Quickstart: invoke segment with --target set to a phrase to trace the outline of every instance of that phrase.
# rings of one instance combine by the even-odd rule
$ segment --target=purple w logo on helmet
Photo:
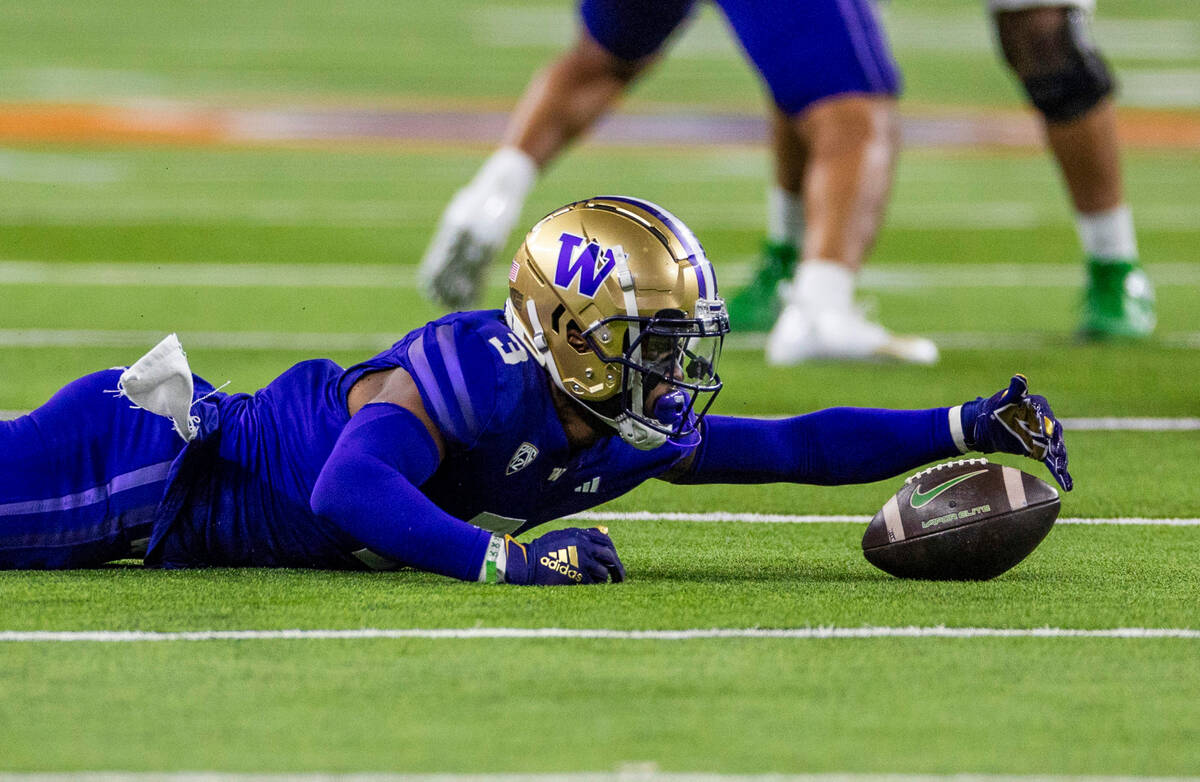
[[[554,281],[556,286],[566,289],[570,288],[575,278],[579,278],[579,293],[589,298],[594,298],[601,285],[614,270],[616,263],[613,248],[605,250],[602,257],[598,243],[590,242],[580,250],[576,251],[584,241],[582,237],[564,232],[560,238],[561,245],[556,268]],[[605,261],[600,265],[600,257]],[[623,252],[618,246],[617,252]]]

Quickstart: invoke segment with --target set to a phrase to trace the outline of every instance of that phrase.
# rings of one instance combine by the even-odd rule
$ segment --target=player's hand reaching
[[[1068,459],[1061,425],[1055,417],[1045,396],[1028,394],[1027,378],[1018,374],[1013,376],[1008,387],[986,399],[980,398],[963,405],[962,417],[965,441],[972,449],[985,453],[998,451],[1027,456],[1043,462],[1063,489],[1069,491],[1073,488],[1073,481],[1067,469]]]
[[[602,528],[567,528],[547,533],[527,544],[521,544],[510,536],[505,537],[506,564],[505,581],[509,583],[532,585],[565,585],[603,583],[611,579],[614,583],[625,580],[625,570],[606,531]]]

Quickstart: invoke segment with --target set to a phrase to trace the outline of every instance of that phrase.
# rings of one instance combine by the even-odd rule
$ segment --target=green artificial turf
[[[621,640],[543,639],[240,640],[119,643],[0,641],[0,771],[436,772],[603,771],[958,773],[1195,776],[1200,772],[1200,642],[1194,638],[964,638]],[[132,362],[163,333],[178,331],[197,374],[251,392],[297,361],[320,355],[350,365],[440,313],[416,292],[414,269],[444,204],[487,156],[487,144],[413,144],[405,139],[227,146],[12,140],[0,145],[0,411],[30,410],[78,374]],[[863,523],[717,523],[606,521],[630,572],[627,584],[583,589],[524,589],[455,583],[429,574],[243,570],[147,571],[130,562],[82,572],[0,573],[0,631],[539,627],[633,629],[903,627],[1200,629],[1200,526],[1061,525],[1016,569],[988,583],[905,583],[873,569],[860,554]],[[901,155],[887,219],[860,290],[891,329],[933,335],[943,346],[937,367],[819,363],[768,369],[755,336],[733,334],[724,356],[718,414],[789,415],[840,404],[931,408],[994,392],[1021,370],[1063,417],[1200,417],[1200,264],[1200,152],[1180,146],[1125,150],[1125,183],[1147,269],[1157,284],[1159,331],[1148,343],[1082,344],[1074,339],[1082,271],[1070,210],[1053,164],[1042,149],[907,148]],[[533,73],[573,38],[571,2],[154,3],[123,0],[104,4],[25,2],[8,9],[0,33],[0,111],[26,104],[271,108],[282,106],[506,112]],[[702,238],[727,295],[748,275],[761,238],[769,155],[750,138],[743,145],[580,146],[536,185],[519,220],[526,225],[561,203],[601,192],[628,192],[667,205]],[[1076,491],[1062,496],[1063,518],[1200,517],[1200,432],[1067,431]],[[979,1],[911,0],[884,11],[906,80],[905,114],[1019,108],[1021,96],[997,58]],[[763,93],[713,8],[705,8],[658,69],[633,89],[628,110],[645,114],[760,113]],[[1126,105],[1154,108],[1150,87],[1183,83],[1200,64],[1193,0],[1103,0],[1096,32],[1124,82]],[[872,515],[900,485],[900,477],[862,486],[676,487],[653,480],[600,511]],[[505,267],[490,274],[489,303],[502,300]],[[996,459],[1048,479],[1043,467],[1015,456]]]
[[[1167,775],[1190,773],[1197,761],[1196,640],[1034,639],[975,638],[842,640],[265,640],[139,643],[0,643],[0,725],[6,732],[6,770],[75,769],[282,771],[580,771],[648,761],[671,771],[759,772],[789,770]],[[397,627],[493,627],[658,628],[863,626],[1042,627],[1198,627],[1200,543],[1193,529],[1059,527],[1029,560],[993,582],[973,584],[902,583],[869,568],[857,550],[861,525],[624,523],[610,525],[631,573],[627,583],[587,589],[524,589],[453,583],[430,575],[232,570],[157,572],[122,566],[72,573],[12,573],[0,575],[0,627],[7,629],[255,629]],[[520,734],[503,747],[551,741],[556,752],[496,754],[497,731]]]
[[[273,771],[595,771],[648,762],[668,771],[740,772],[805,771],[1190,775],[1199,761],[1194,641],[1035,640],[1028,639],[939,641],[883,639],[867,641],[691,641],[670,643],[595,641],[341,641],[160,643],[139,645],[26,645],[6,650],[0,680],[4,685],[5,769],[62,769]]]

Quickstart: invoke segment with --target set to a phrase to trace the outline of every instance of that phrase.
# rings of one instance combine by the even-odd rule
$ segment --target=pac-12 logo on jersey
[[[585,246],[583,237],[564,232],[560,237],[560,249],[554,278],[555,286],[569,290],[578,277],[578,293],[589,298],[594,298],[600,287],[615,268],[617,255],[626,256],[620,245],[602,251],[597,242],[588,242]]]
[[[527,442],[522,442],[511,458],[506,469],[506,476],[512,475],[517,472],[525,468],[537,458],[539,451],[535,446]]]

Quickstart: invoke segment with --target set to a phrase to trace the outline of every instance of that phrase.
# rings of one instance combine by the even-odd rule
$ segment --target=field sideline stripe
[[[340,773],[303,772],[299,773],[181,772],[143,772],[97,771],[34,773],[0,773],[0,782],[293,782],[456,782],[644,782],[1197,782],[1200,777],[1110,776],[1090,775],[940,774],[862,773],[841,772],[817,774],[724,774],[712,772],[664,772],[635,763],[620,766],[613,772],[490,773],[444,773],[412,774],[388,772]]]
[[[595,628],[544,628],[480,627],[456,628],[221,630],[166,632],[144,631],[0,631],[0,642],[19,643],[62,642],[134,643],[139,642],[249,640],[360,640],[383,639],[457,640],[490,639],[552,639],[677,641],[719,639],[776,639],[799,640],[899,638],[933,638],[956,639],[993,638],[1179,639],[1200,640],[1200,629],[1123,627],[1098,629],[1053,628],[1003,628],[924,626],[890,627],[886,626],[820,627],[801,628],[705,628],[646,630],[622,630]]]
[[[729,522],[744,523],[780,523],[803,524],[849,523],[865,524],[871,521],[872,516],[860,515],[814,515],[717,512],[694,513],[637,511],[629,512],[585,511],[563,518],[588,522],[651,521],[675,521],[705,523]],[[1118,517],[1105,518],[1075,517],[1065,517],[1057,520],[1056,524],[1078,525],[1159,526],[1200,526],[1200,518]]]

